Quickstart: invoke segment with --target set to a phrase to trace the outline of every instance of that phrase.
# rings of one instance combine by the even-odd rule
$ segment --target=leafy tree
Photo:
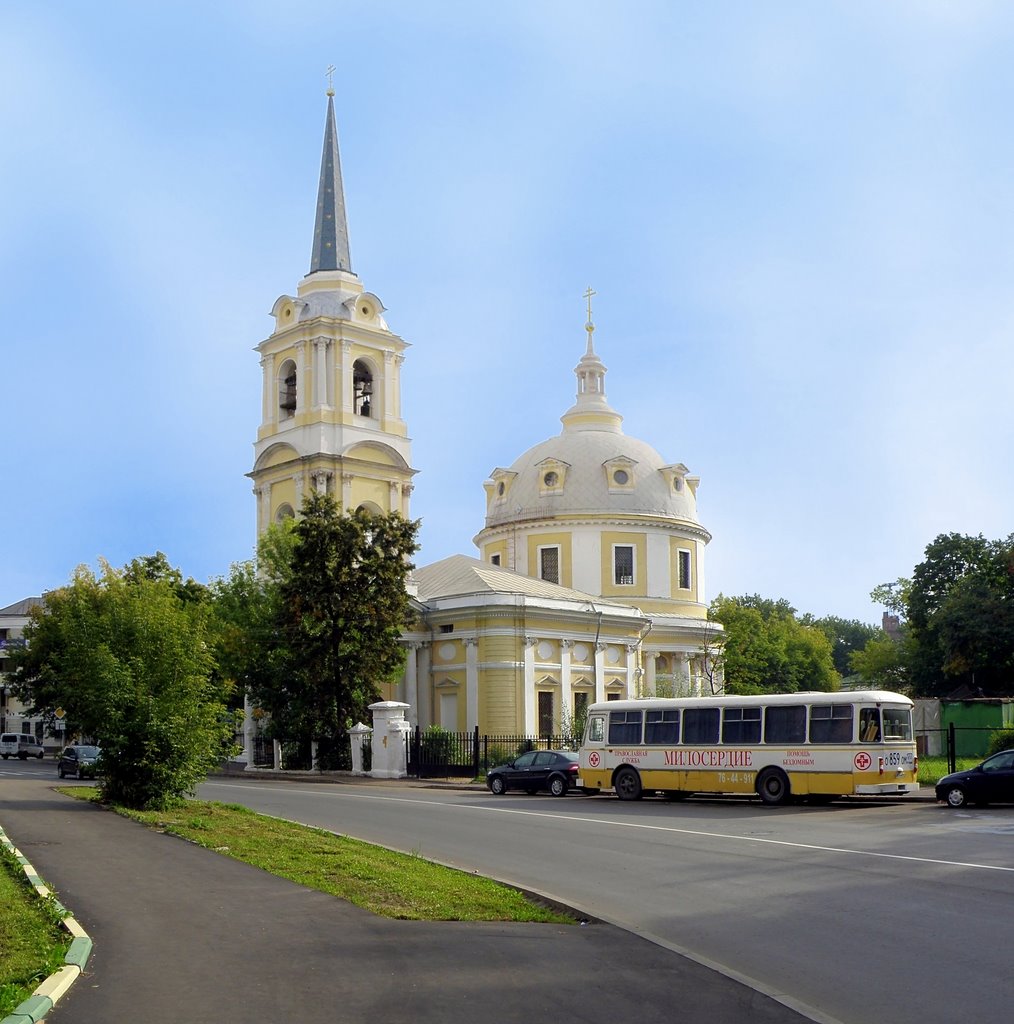
[[[869,639],[862,649],[850,653],[849,661],[852,672],[859,675],[865,684],[871,687],[904,693],[908,691],[911,684],[907,638],[904,633],[901,640],[895,640],[880,630],[877,635]]]
[[[841,676],[848,676],[851,672],[850,656],[855,652],[862,650],[868,642],[882,632],[879,628],[854,619],[848,620],[835,616],[825,616],[820,618],[804,615],[801,621],[805,625],[811,626],[821,631],[827,638],[831,645],[834,667]]]
[[[794,610],[787,601],[763,599],[756,595],[740,598],[728,598],[721,595],[711,605],[710,616],[725,627],[724,668],[727,693],[738,694],[815,690],[830,691],[838,688],[840,681],[833,665],[830,642],[822,631],[796,619]]]
[[[1001,542],[953,533],[938,536],[926,548],[924,560],[915,567],[911,580],[901,580],[873,591],[875,597],[893,598],[898,609],[906,616],[909,645],[905,653],[915,693],[940,697],[962,686],[984,695],[1005,695],[1014,684],[1014,534]]]
[[[118,572],[104,563],[101,578],[85,567],[78,568],[69,585],[46,595],[41,606],[33,610],[25,632],[26,646],[16,653],[13,689],[35,714],[50,714],[62,706],[70,728],[100,740],[103,749],[100,782],[104,797],[134,808],[162,808],[180,799],[197,785],[231,748],[232,725],[226,710],[224,688],[212,678],[213,663],[207,641],[209,603],[182,597],[176,580],[126,569]]]
[[[325,755],[345,743],[345,730],[355,721],[365,717],[368,705],[380,698],[379,684],[396,678],[405,657],[399,641],[410,612],[405,584],[418,526],[397,514],[375,515],[362,509],[344,513],[330,496],[313,494],[306,499],[295,525],[290,565],[278,584],[278,596],[269,645],[268,673],[249,680],[254,701],[272,715],[271,730],[276,737],[312,738],[322,744]]]

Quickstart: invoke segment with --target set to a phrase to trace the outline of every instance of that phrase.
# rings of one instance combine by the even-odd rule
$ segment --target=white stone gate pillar
[[[376,778],[407,778],[407,755],[406,750],[407,736],[411,728],[404,713],[410,706],[404,702],[390,701],[376,702],[369,706],[373,719],[372,764],[370,776]]]
[[[368,726],[360,722],[346,732],[350,739],[353,775],[365,775],[363,768],[363,748],[372,731]]]

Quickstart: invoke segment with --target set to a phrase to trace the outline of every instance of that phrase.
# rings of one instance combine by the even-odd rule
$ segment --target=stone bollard
[[[372,767],[369,776],[376,778],[407,778],[407,762],[406,743],[411,727],[404,715],[410,704],[394,701],[383,701],[368,706],[373,716]]]
[[[363,747],[373,731],[368,726],[360,722],[347,731],[351,743],[352,775],[363,775],[367,774],[363,769]]]

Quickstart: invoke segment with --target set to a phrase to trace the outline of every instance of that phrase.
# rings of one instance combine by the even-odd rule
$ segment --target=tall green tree
[[[914,692],[924,696],[943,696],[960,689],[989,696],[1009,694],[1014,688],[1014,534],[1001,541],[952,533],[937,536],[926,548],[923,561],[916,566],[910,579],[877,589],[873,595],[886,592],[895,597],[906,620],[908,645],[903,655],[907,660]]]
[[[251,694],[258,705],[272,714],[272,732],[280,738],[317,740],[327,752],[346,742],[345,729],[366,715],[367,706],[380,698],[380,684],[397,679],[404,657],[399,640],[411,614],[406,586],[418,525],[397,514],[375,515],[361,508],[347,513],[330,496],[314,494],[307,498],[295,523],[290,568],[279,583],[269,677],[251,680]]]
[[[227,693],[214,677],[208,630],[209,603],[181,596],[176,580],[125,570],[118,571],[104,564],[100,578],[84,566],[76,571],[69,585],[47,594],[41,606],[33,610],[25,632],[26,645],[16,653],[13,690],[37,714],[52,715],[58,707],[64,710],[69,727],[99,741],[103,750],[100,783],[105,798],[136,808],[163,808],[188,794],[231,750],[233,729],[226,707]]]
[[[724,625],[724,670],[727,693],[738,694],[813,690],[830,691],[839,688],[840,679],[834,668],[830,641],[822,631],[797,619],[793,608],[787,601],[766,599],[754,595],[738,598],[720,596],[711,605],[710,617]]]
[[[836,670],[841,676],[847,676],[853,671],[850,661],[852,653],[862,650],[868,642],[882,632],[878,627],[864,623],[856,619],[849,620],[831,615],[815,618],[809,615],[804,615],[801,620],[804,625],[811,626],[821,631],[827,638],[831,644],[833,662]]]

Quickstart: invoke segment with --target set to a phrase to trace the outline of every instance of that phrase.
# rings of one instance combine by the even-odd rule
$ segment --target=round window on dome
[[[629,475],[627,471],[622,469],[614,470],[613,477],[614,483],[621,486],[626,485],[629,481]]]
[[[549,471],[544,474],[543,481],[544,486],[550,488],[557,487],[559,479],[558,474],[554,471]]]

